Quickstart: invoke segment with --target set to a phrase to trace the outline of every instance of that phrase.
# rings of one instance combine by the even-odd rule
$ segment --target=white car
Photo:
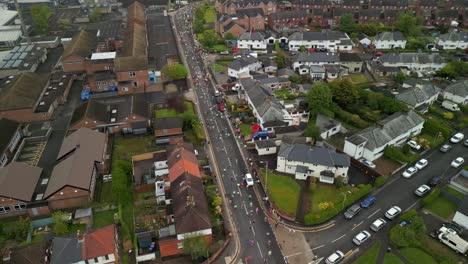
[[[412,148],[416,150],[420,150],[421,149],[421,145],[419,145],[416,141],[412,140],[410,140],[410,141],[406,143]]]
[[[428,185],[422,184],[424,185],[422,185],[415,190],[414,192],[417,196],[421,197],[428,193],[431,189]]]
[[[392,220],[402,212],[401,208],[397,206],[394,206],[390,208],[385,214],[386,217],[390,220]]]
[[[245,176],[246,185],[247,187],[252,186],[254,185],[254,181],[251,174],[249,173],[248,172]]]
[[[384,219],[380,218],[379,218],[373,222],[370,227],[370,229],[376,232],[383,228],[387,223]]]
[[[453,143],[457,143],[461,142],[464,138],[464,134],[460,133],[456,133],[455,135],[450,138],[450,142]]]
[[[362,158],[360,159],[359,160],[359,161],[368,167],[372,169],[375,169],[376,167],[377,166],[373,163],[371,163],[373,162],[366,159]]]
[[[330,264],[334,264],[339,263],[344,257],[344,253],[338,250],[337,250],[327,258],[326,257],[325,263]]]
[[[357,245],[361,245],[363,243],[371,237],[371,235],[368,231],[364,230],[359,233],[353,238],[353,242]]]
[[[415,167],[419,170],[420,170],[427,166],[428,165],[428,161],[425,159],[420,159],[415,165]]]
[[[407,168],[403,173],[402,176],[405,178],[409,178],[413,176],[413,175],[417,173],[418,169],[415,167],[411,167]]]
[[[464,162],[464,159],[461,157],[459,157],[457,158],[451,162],[451,166],[455,168],[457,168],[461,166]]]

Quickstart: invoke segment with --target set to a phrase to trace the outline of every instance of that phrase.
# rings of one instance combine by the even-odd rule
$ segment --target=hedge
[[[440,132],[442,133],[445,138],[449,138],[452,132],[452,130],[451,128],[447,126],[442,124],[436,120],[432,119],[426,119],[426,120],[423,126],[423,131],[431,135],[435,135]]]
[[[430,204],[436,199],[440,196],[440,192],[441,192],[439,188],[434,188],[432,192],[424,198],[423,198],[422,202],[424,206],[426,206]]]
[[[410,163],[414,162],[419,158],[419,154],[416,153],[412,154],[411,153],[407,154],[403,153],[403,152],[400,148],[393,146],[386,146],[384,150],[384,156],[395,161],[406,163]]]
[[[374,185],[377,187],[382,187],[380,186],[384,185],[385,181],[385,177],[382,175],[380,176],[378,176],[375,181]]]
[[[369,123],[361,118],[359,115],[352,114],[344,110],[340,109],[334,112],[337,118],[342,120],[344,122],[349,123],[354,126],[358,128],[367,128],[369,125]]]

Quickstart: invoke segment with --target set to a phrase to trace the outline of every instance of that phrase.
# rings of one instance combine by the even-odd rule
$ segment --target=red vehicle
[[[218,107],[219,109],[219,111],[224,112],[225,111],[225,107],[226,107],[224,102],[220,102],[222,103],[219,103]]]

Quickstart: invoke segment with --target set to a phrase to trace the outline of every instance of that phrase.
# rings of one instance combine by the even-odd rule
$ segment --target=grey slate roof
[[[468,42],[468,32],[460,32],[452,31],[446,34],[440,35],[439,39],[443,41],[452,41],[454,42],[459,41],[464,42]]]
[[[362,60],[359,55],[358,53],[339,53],[339,60],[342,62],[362,62]]]
[[[396,32],[383,32],[375,36],[374,41],[405,41],[406,39],[404,35],[400,32],[398,31],[394,31]]]
[[[464,80],[459,82],[458,82],[449,86],[446,88],[446,92],[448,92],[452,94],[457,95],[461,97],[468,97],[468,80]]]
[[[433,54],[423,53],[387,53],[380,57],[381,61],[385,63],[417,63],[421,64],[432,63],[441,63],[445,62],[445,59],[438,54],[434,53]]]
[[[283,157],[287,160],[291,161],[295,161],[312,164],[317,164],[330,167],[340,166],[341,167],[350,167],[350,158],[348,155],[335,152],[336,151],[323,147],[317,147],[319,146],[312,147],[302,144],[294,144],[282,149],[278,155],[278,157]]]
[[[240,70],[240,69],[252,64],[258,62],[257,59],[256,59],[252,57],[241,57],[229,63],[228,68],[230,68],[236,70]]]
[[[319,52],[309,53],[305,52],[301,52],[294,58],[294,62],[326,62],[330,63],[334,62],[338,62],[340,61],[339,54],[337,53]]]
[[[82,251],[82,244],[77,242],[79,241],[75,238],[71,238],[55,237],[52,242],[52,250],[51,263],[73,263],[83,260],[81,259]]]
[[[438,94],[440,89],[436,86],[429,84],[430,85],[417,86],[419,87],[412,88],[408,90],[397,95],[396,98],[397,100],[413,107],[414,107],[419,104],[424,102],[434,95]]]
[[[264,41],[264,37],[262,33],[258,32],[244,32],[239,36],[238,40],[249,40]]]
[[[311,65],[309,68],[311,73],[325,73],[325,68],[321,65]]]
[[[247,9],[241,9],[236,11],[236,16],[239,17],[244,17],[246,16],[250,18],[251,17],[255,17],[259,15],[262,16],[264,16],[264,13],[262,8],[249,8]]]
[[[457,211],[465,215],[466,216],[468,216],[468,196],[465,196],[463,200],[460,203],[458,207]]]
[[[284,120],[283,111],[282,113],[283,108],[276,98],[270,94],[267,90],[260,86],[255,80],[248,79],[246,80],[241,80],[241,83],[247,95],[251,101],[258,113],[262,118],[264,122],[282,121]]]
[[[327,31],[323,32],[296,32],[289,36],[289,41],[294,40],[300,41],[303,40],[311,41],[314,40],[333,40],[348,39],[347,35],[345,33],[336,31]]]
[[[276,145],[273,141],[269,140],[259,140],[255,141],[255,143],[257,147],[257,148],[261,149],[265,148],[269,148],[276,147]]]
[[[318,113],[317,116],[315,125],[318,127],[321,133],[325,132],[339,125],[341,123],[320,113]]]
[[[288,68],[282,68],[284,69],[279,69],[277,72],[277,76],[281,77],[282,76],[289,76],[287,77],[294,75],[296,75],[296,73],[292,70]]]
[[[374,125],[346,139],[351,143],[358,145],[366,141],[367,141],[365,147],[370,150],[376,149],[385,145],[392,140],[405,133],[417,126],[424,123],[424,119],[417,114],[417,113],[413,111],[409,111],[408,113],[399,112],[392,115],[378,122],[378,125]]]

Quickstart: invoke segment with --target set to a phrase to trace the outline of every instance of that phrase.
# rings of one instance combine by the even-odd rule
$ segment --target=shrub
[[[424,124],[423,129],[423,131],[431,135],[435,135],[440,132],[442,133],[445,138],[449,138],[452,132],[452,130],[451,128],[432,119],[427,119]]]
[[[409,211],[405,213],[404,213],[400,216],[400,220],[403,221],[409,220],[415,218],[413,217],[417,216],[417,214],[416,210],[413,209]]]
[[[341,188],[344,187],[345,183],[344,185],[344,181],[343,177],[336,177],[335,182],[334,180],[335,185],[337,188]]]
[[[454,118],[454,114],[451,112],[444,112],[443,114],[443,118],[448,120],[452,120]]]
[[[411,149],[409,145],[407,144],[405,144],[402,148],[402,152],[405,154],[409,154]]]
[[[401,225],[395,225],[390,231],[390,240],[394,246],[399,247],[397,248],[414,247],[419,247],[419,242],[417,237],[414,231],[408,228],[400,226]]]
[[[440,190],[439,188],[435,188],[429,195],[424,198],[423,198],[422,202],[424,206],[426,206],[430,204],[436,199],[438,198],[440,194]]]
[[[407,162],[407,157],[398,147],[392,146],[386,146],[384,150],[384,156],[390,159],[401,162]]]
[[[382,187],[380,186],[384,185],[385,181],[385,177],[382,175],[380,176],[378,176],[375,181],[375,186],[378,187]]]

